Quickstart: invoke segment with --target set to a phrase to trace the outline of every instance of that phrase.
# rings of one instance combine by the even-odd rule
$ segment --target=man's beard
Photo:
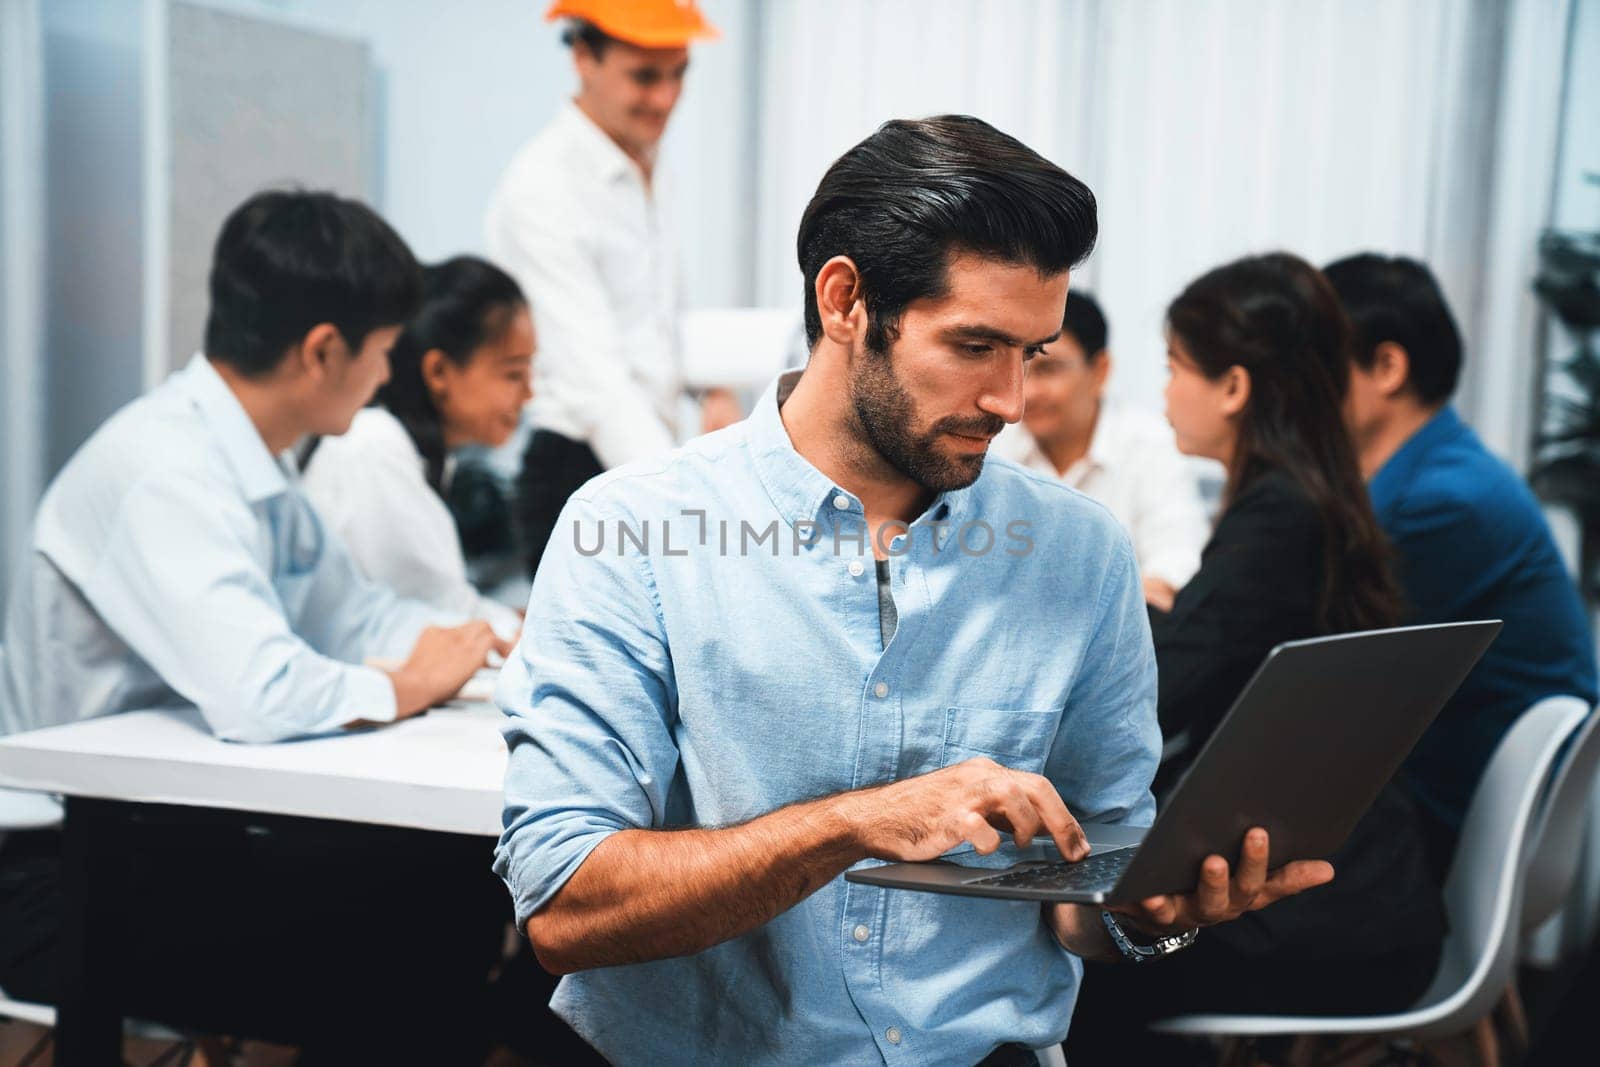
[[[914,404],[893,370],[890,353],[867,349],[850,381],[851,400],[857,420],[873,449],[896,470],[930,491],[941,492],[962,489],[974,483],[981,473],[986,453],[946,454],[939,449],[940,440],[950,432],[975,437],[992,437],[1004,428],[1004,420],[992,415],[969,419],[950,417],[940,420],[924,433],[916,434]]]

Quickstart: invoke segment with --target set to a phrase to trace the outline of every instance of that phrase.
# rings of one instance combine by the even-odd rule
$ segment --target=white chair
[[[1534,705],[1514,723],[1498,746],[1471,801],[1443,896],[1451,927],[1434,982],[1414,1007],[1404,1012],[1363,1017],[1205,1014],[1174,1017],[1154,1024],[1156,1031],[1172,1034],[1245,1038],[1279,1035],[1388,1035],[1424,1038],[1450,1036],[1472,1031],[1482,1061],[1495,1064],[1499,1049],[1488,1018],[1510,983],[1515,964],[1520,930],[1522,888],[1530,844],[1530,831],[1538,820],[1539,803],[1562,745],[1584,719],[1585,705],[1565,698],[1551,698]]]
[[[53,799],[43,795],[0,788],[0,843],[7,830],[38,829],[60,824],[60,807]],[[52,1006],[13,999],[0,988],[0,1020],[16,1020],[51,1029],[55,1026],[56,1011]],[[48,1042],[47,1037],[24,1056],[22,1062],[29,1062],[37,1056]],[[5,669],[4,646],[0,644],[0,677]]]
[[[48,828],[60,825],[62,814],[60,802],[51,795],[0,788],[0,841],[7,830],[31,830]],[[4,684],[4,674],[6,667],[4,646],[0,644],[0,684]]]
[[[14,1062],[14,1067],[28,1067],[37,1062],[53,1042],[53,1030],[55,1023],[55,1010],[50,1006],[14,1000],[0,990],[0,1023],[20,1021],[44,1028],[45,1032]]]
[[[48,1031],[13,1067],[24,1067],[31,1063],[53,1042],[56,1019],[56,1008],[50,1005],[13,999],[0,988],[0,1023],[10,1020],[29,1023],[44,1028]],[[155,1067],[172,1059],[182,1058],[180,1062],[186,1062],[197,1046],[212,1049],[223,1047],[217,1039],[189,1036],[161,1025],[135,1020],[125,1020],[123,1030],[127,1036],[168,1043],[172,1046],[147,1067]],[[213,1056],[208,1056],[208,1062],[228,1062]]]
[[[47,794],[0,788],[0,843],[8,830],[35,830],[59,826],[63,817],[59,800]],[[0,988],[0,1021],[10,1020],[29,1023],[53,1031],[56,1021],[56,1009],[50,1005],[14,999]],[[140,1023],[127,1023],[124,1031],[136,1036],[188,1044],[188,1039],[164,1027]],[[17,1067],[33,1062],[51,1042],[54,1034],[47,1034],[19,1060]],[[0,674],[5,670],[5,647],[0,644]]]
[[[1554,772],[1533,833],[1522,907],[1522,932],[1529,933],[1551,918],[1566,900],[1577,873],[1590,803],[1600,762],[1600,715],[1589,715],[1587,705],[1577,697],[1555,697],[1548,702],[1565,702],[1589,717],[1575,734],[1569,750]]]

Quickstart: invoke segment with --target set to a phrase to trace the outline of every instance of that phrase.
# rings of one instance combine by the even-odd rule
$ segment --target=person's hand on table
[[[1269,840],[1266,830],[1256,827],[1247,832],[1243,841],[1239,869],[1230,876],[1230,864],[1220,855],[1210,855],[1202,865],[1199,883],[1192,893],[1151,897],[1132,905],[1115,906],[1108,909],[1125,916],[1135,928],[1157,937],[1227,922],[1333,880],[1333,865],[1321,860],[1295,861],[1268,871]]]
[[[487,622],[477,620],[455,627],[429,627],[421,633],[406,662],[388,672],[395,690],[397,711],[396,721],[409,717],[452,698],[477,671],[486,665],[490,651],[504,648],[507,652],[513,645],[499,638]]]

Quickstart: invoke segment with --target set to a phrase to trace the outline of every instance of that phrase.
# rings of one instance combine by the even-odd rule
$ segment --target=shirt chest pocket
[[[1043,768],[1061,718],[1059,709],[1026,710],[950,707],[946,715],[941,766],[950,766],[972,758],[985,757],[1012,769],[1039,773]]]

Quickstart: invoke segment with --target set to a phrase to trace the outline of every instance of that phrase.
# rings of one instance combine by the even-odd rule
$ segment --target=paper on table
[[[460,703],[478,704],[493,703],[494,691],[499,672],[498,666],[489,666],[480,669],[467,681],[455,695],[441,704]],[[372,657],[364,660],[364,665],[389,672],[398,669],[401,665],[400,661],[378,657]]]
[[[499,672],[496,668],[483,668],[465,683],[453,699],[453,702],[480,703],[493,703],[495,688]]]

